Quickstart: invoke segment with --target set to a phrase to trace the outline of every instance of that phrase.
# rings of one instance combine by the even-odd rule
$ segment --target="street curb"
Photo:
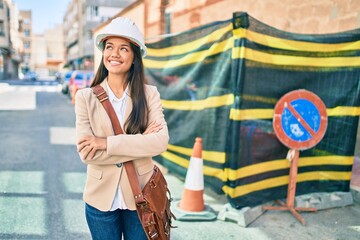
[[[297,196],[295,198],[295,207],[311,208],[315,208],[318,210],[323,210],[327,209],[347,206],[353,204],[353,198],[359,200],[360,196],[360,192],[354,190],[355,193],[351,192],[342,192],[322,193],[324,192],[313,193]],[[230,221],[234,222],[243,227],[247,227],[251,223],[261,216],[266,211],[261,208],[266,205],[274,205],[274,202],[270,202],[265,204],[264,204],[250,208],[251,207],[245,207],[240,209],[236,209],[232,207],[229,203],[224,205],[220,211],[218,215],[218,220],[226,221]],[[357,197],[353,197],[354,193]]]
[[[240,209],[236,209],[231,206],[230,203],[224,205],[222,209],[220,211],[217,218],[218,220],[227,221],[227,220],[235,222],[239,225],[243,227],[247,227],[248,225],[254,221],[266,211],[261,208],[265,205],[260,205],[255,207],[249,208],[251,207],[245,207]]]
[[[352,194],[353,198],[355,202],[360,203],[360,187],[354,186],[350,186],[350,191]]]
[[[329,192],[331,193],[323,192],[317,192],[319,193],[314,193],[297,196],[295,200],[295,205],[296,207],[307,208],[315,208],[318,210],[322,210],[331,208],[342,207],[353,204],[353,196],[351,192]]]

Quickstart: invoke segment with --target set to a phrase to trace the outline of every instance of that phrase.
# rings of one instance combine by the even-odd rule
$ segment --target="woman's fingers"
[[[162,127],[161,123],[158,123],[154,122],[150,124],[143,134],[147,134],[157,132],[161,130],[162,128]]]
[[[84,142],[89,140],[91,136],[85,136],[81,138],[80,138],[77,143],[78,144],[80,144]]]
[[[80,152],[87,146],[89,145],[85,142],[82,143],[77,145],[77,151]]]
[[[80,154],[82,158],[83,159],[87,159],[88,156],[91,149],[89,146],[85,146],[80,152]]]
[[[89,161],[90,160],[94,158],[92,157],[94,157],[97,150],[98,149],[92,148],[87,157]]]
[[[84,147],[82,151],[80,153],[83,159],[87,160],[91,160],[94,156],[96,152],[97,149],[94,147],[89,145],[85,147]]]
[[[107,139],[105,138],[100,138],[92,136],[86,136],[80,139],[79,140],[77,146],[77,150],[80,154],[82,158],[83,159],[90,160],[94,157],[97,150],[106,150],[107,148]]]
[[[144,133],[148,133],[154,126],[156,126],[157,123],[155,122],[151,122],[153,123],[150,123]]]
[[[91,160],[94,157],[96,150],[95,148],[88,146],[86,147],[85,147],[81,153],[83,158],[83,159],[87,160]]]
[[[85,136],[85,137],[80,138],[77,143],[77,151],[79,152],[83,151],[81,150],[88,145],[89,145],[89,136]]]

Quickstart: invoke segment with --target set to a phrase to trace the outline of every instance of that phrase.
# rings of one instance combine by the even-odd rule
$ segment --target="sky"
[[[32,10],[32,19],[33,23],[32,24],[34,34],[42,34],[46,29],[51,28],[57,24],[62,23],[65,12],[67,7],[70,0],[12,0],[16,4],[19,10]]]

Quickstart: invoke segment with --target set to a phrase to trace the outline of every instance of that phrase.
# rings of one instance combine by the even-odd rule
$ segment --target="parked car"
[[[77,90],[80,89],[87,87],[89,87],[94,78],[95,74],[93,71],[77,70],[72,73],[72,74],[69,81],[69,90],[68,92],[70,99],[74,99],[73,98]]]
[[[68,73],[67,71],[61,81],[62,87],[62,93],[67,94],[68,94],[69,88],[69,81],[72,75],[73,71],[68,71]]]
[[[62,73],[60,72],[56,72],[55,75],[55,80],[59,82],[61,82],[62,78]]]
[[[32,71],[29,71],[25,73],[24,76],[24,80],[27,80],[36,81],[38,77],[36,73]]]

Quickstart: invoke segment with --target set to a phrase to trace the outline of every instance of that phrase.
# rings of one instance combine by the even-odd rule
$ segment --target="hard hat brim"
[[[128,40],[136,45],[140,48],[140,50],[142,57],[145,57],[147,53],[147,50],[145,45],[136,39],[126,35],[116,34],[108,34],[102,33],[104,34],[98,34],[96,38],[96,47],[101,51],[103,51],[104,45],[105,40],[111,37],[119,37],[124,38]]]

